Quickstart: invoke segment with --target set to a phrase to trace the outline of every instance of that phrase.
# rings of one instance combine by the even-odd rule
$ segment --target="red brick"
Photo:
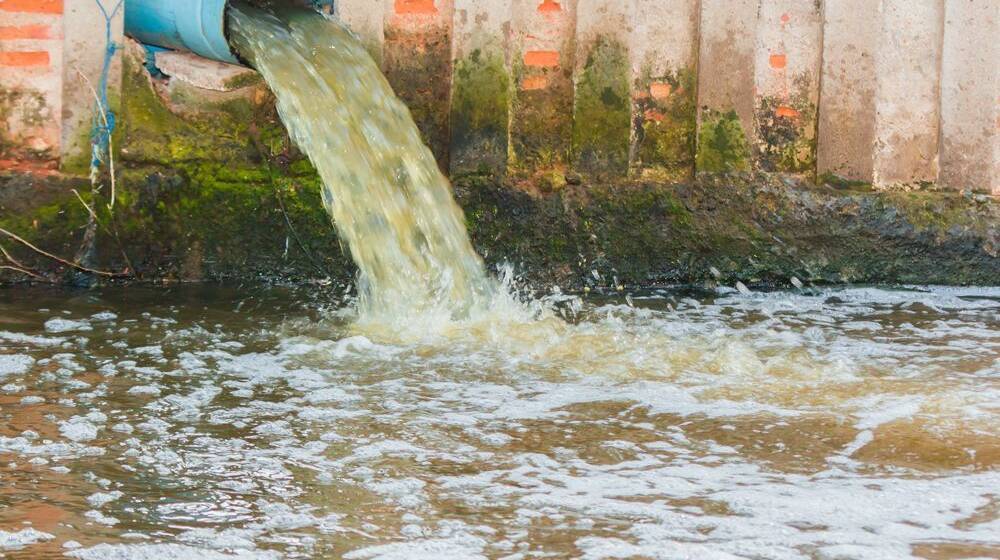
[[[395,13],[401,15],[406,14],[429,15],[437,14],[438,12],[433,0],[395,0],[394,5]]]
[[[49,52],[44,51],[27,51],[23,52],[0,52],[0,66],[21,67],[48,66],[50,62]]]
[[[540,12],[557,12],[561,11],[561,5],[557,1],[553,0],[545,0],[538,6],[537,10]]]
[[[558,51],[529,51],[524,54],[524,62],[526,66],[541,67],[555,67],[559,65],[560,57]]]
[[[23,26],[0,26],[0,40],[9,40],[28,39],[41,40],[53,38],[51,35],[51,28],[47,25],[27,25]]]
[[[64,9],[63,0],[0,0],[0,11],[17,12],[45,13],[50,14],[62,14]]]

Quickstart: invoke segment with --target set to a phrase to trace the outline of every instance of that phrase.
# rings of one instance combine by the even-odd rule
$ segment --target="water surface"
[[[551,298],[530,321],[502,317],[452,322],[444,329],[390,330],[359,325],[352,309],[302,289],[243,290],[191,287],[165,290],[110,289],[93,292],[0,291],[0,553],[12,558],[192,558],[795,558],[996,558],[1000,552],[1000,289],[845,289],[769,294],[656,292],[619,298]]]

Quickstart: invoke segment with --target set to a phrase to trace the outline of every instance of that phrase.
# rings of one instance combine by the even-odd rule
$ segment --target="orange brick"
[[[785,106],[778,106],[775,112],[776,116],[780,117],[789,118],[797,118],[800,113],[795,109],[791,107]]]
[[[557,1],[553,0],[545,0],[538,6],[537,10],[540,12],[557,12],[561,11],[561,5]]]
[[[558,51],[529,51],[524,54],[524,62],[526,66],[541,67],[555,67],[559,65],[560,57]]]
[[[50,14],[63,14],[63,0],[0,0],[0,11],[17,12],[45,13]]]
[[[0,66],[21,67],[48,66],[50,62],[49,53],[45,51],[28,51],[24,52],[0,52]]]
[[[772,54],[769,58],[769,62],[771,67],[775,69],[784,69],[787,65],[787,58],[785,54]]]
[[[0,40],[10,40],[27,39],[42,40],[52,38],[50,25],[26,25],[24,26],[0,26]]]
[[[437,14],[438,12],[433,0],[395,0],[394,5],[395,13],[401,15],[405,14],[428,15]]]
[[[544,76],[529,76],[524,78],[521,84],[521,89],[527,91],[544,89],[549,86],[549,81],[547,77],[543,75]]]
[[[650,85],[650,95],[655,99],[661,100],[669,97],[672,92],[672,87],[669,83],[661,82],[655,82]]]

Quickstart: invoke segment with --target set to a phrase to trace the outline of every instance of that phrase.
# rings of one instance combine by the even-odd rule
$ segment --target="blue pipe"
[[[192,52],[201,56],[228,63],[240,64],[230,49],[224,33],[226,0],[125,0],[125,33],[145,44]]]

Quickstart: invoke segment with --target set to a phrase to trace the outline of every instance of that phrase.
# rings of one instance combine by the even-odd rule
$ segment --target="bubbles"
[[[98,303],[71,303],[67,320],[109,310],[128,331],[99,327],[56,345],[23,343],[45,328],[46,314],[18,309],[26,332],[0,340],[0,350],[30,357],[32,365],[12,379],[25,390],[2,398],[6,424],[0,427],[0,499],[14,506],[0,510],[0,530],[17,534],[24,519],[52,538],[24,545],[34,557],[61,556],[65,542],[82,558],[409,557],[431,554],[501,557],[528,550],[555,557],[672,556],[802,558],[818,555],[904,557],[923,542],[996,547],[994,495],[1000,451],[998,433],[1000,291],[811,289],[809,293],[663,292],[593,295],[584,300],[554,289],[541,296],[519,293],[509,269],[498,275],[511,296],[478,314],[414,326],[359,322],[356,310],[303,302],[306,293],[252,296],[270,305],[234,310],[248,294],[199,296],[174,288],[186,310],[174,313],[162,292],[91,293]],[[44,524],[56,512],[63,522]]]

